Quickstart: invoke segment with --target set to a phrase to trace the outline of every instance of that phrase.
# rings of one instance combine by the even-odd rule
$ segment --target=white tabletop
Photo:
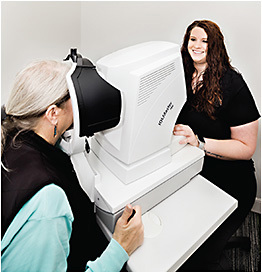
[[[145,229],[145,237],[143,245],[132,254],[127,264],[128,271],[144,272],[161,271],[161,272],[170,271],[176,271],[192,254],[237,207],[237,201],[201,176],[198,175],[182,188],[163,201],[148,212],[142,216]]]

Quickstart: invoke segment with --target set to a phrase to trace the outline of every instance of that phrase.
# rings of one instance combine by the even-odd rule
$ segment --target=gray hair
[[[68,94],[68,88],[66,80],[66,75],[71,67],[68,63],[64,63],[51,60],[45,61],[36,61],[31,63],[16,75],[15,83],[5,107],[7,118],[1,123],[1,135],[2,139],[1,148],[2,148],[1,155],[3,150],[8,133],[15,129],[20,132],[22,131],[34,129],[39,119],[39,116],[44,113],[47,108]]]

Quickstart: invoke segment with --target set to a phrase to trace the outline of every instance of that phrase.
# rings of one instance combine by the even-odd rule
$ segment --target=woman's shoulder
[[[222,78],[221,84],[223,92],[223,96],[225,97],[226,96],[233,97],[238,94],[238,93],[243,87],[248,88],[247,85],[240,72],[235,69],[228,68],[225,72],[223,77]]]
[[[43,218],[48,219],[59,217],[66,217],[73,221],[73,216],[71,208],[68,200],[64,190],[60,187],[54,184],[51,184],[44,187],[40,190],[29,200],[27,204],[25,204],[24,209],[28,207],[35,207],[34,213],[31,215],[30,220],[43,219]]]
[[[240,85],[241,86],[245,84],[245,82],[243,78],[241,73],[236,69],[228,68],[225,72],[223,77],[222,78],[222,84],[226,85],[226,86],[230,85],[231,86],[235,86],[235,87]]]
[[[63,217],[72,223],[74,219],[70,206],[65,193],[61,187],[51,184],[46,186],[41,189],[22,207],[13,220],[7,230],[2,240],[1,249],[4,249],[13,239],[16,235],[23,227],[27,223],[38,223],[43,220],[54,220]]]

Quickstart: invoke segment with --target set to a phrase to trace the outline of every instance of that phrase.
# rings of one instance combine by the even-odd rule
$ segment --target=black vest
[[[18,212],[26,202],[36,194],[40,189],[49,184],[53,183],[61,187],[66,194],[73,213],[74,219],[70,244],[70,253],[67,260],[68,266],[68,271],[84,271],[87,260],[94,260],[101,255],[108,242],[97,225],[94,212],[94,207],[80,186],[71,162],[70,157],[58,148],[48,143],[34,132],[21,133],[18,137],[13,145],[9,138],[3,154],[2,159],[4,166],[11,170],[7,173],[2,167],[2,196],[1,200],[2,218],[2,237]]]

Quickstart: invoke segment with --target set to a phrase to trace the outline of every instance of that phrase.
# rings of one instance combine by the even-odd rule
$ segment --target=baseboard
[[[255,202],[253,206],[252,211],[257,213],[261,214],[261,198],[256,198]]]

